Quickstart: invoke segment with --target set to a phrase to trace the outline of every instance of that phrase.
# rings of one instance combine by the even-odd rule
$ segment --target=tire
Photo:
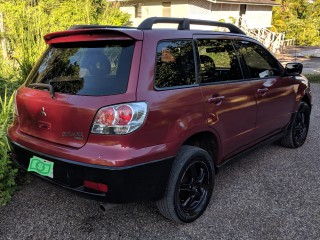
[[[304,102],[301,102],[297,113],[294,118],[288,130],[288,132],[286,136],[282,139],[281,140],[281,145],[285,147],[292,148],[297,148],[303,145],[307,137],[308,132],[309,128],[310,118],[310,109],[308,105]]]
[[[172,170],[170,174],[168,183],[164,197],[160,200],[156,202],[158,208],[161,214],[168,219],[176,222],[185,223],[191,222],[200,217],[207,207],[210,201],[214,184],[214,167],[213,162],[208,152],[200,148],[192,146],[182,146],[173,164]]]

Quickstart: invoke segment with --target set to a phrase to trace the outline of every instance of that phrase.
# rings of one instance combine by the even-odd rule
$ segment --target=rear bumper
[[[11,158],[17,165],[26,170],[28,167],[30,159],[34,156],[40,157],[49,161],[54,162],[53,178],[45,177],[32,172],[34,175],[65,188],[70,189],[100,201],[114,203],[126,203],[144,200],[158,200],[163,196],[171,169],[173,158],[168,158],[147,163],[126,167],[113,167],[77,162],[66,159],[59,158],[39,152],[33,150],[23,146],[15,142],[11,142],[12,151]],[[83,185],[84,180],[101,183],[108,185],[108,192],[104,193],[91,189],[87,188]]]

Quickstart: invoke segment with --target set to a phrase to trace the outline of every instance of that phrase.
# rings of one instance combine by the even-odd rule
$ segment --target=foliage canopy
[[[43,36],[50,32],[68,29],[71,25],[82,24],[122,25],[127,24],[130,18],[129,14],[121,12],[117,3],[111,3],[104,0],[86,0],[82,1],[74,0],[23,0],[19,1],[15,0],[0,0],[0,12],[3,12],[5,29],[4,36],[7,40],[7,47],[9,51],[9,56],[17,61],[20,66],[21,72],[21,77],[25,79],[40,54],[44,51],[45,47]]]
[[[320,0],[309,1],[305,0],[277,0],[277,2],[282,5],[273,8],[273,25],[275,29],[279,32],[285,32],[287,39],[295,38],[298,45],[320,45]]]

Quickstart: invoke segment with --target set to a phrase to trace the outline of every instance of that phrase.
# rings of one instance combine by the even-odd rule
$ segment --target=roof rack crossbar
[[[214,26],[227,28],[232,33],[242,34],[246,34],[239,28],[232,24],[228,23],[213,21],[202,20],[183,18],[178,18],[158,17],[152,17],[144,20],[138,27],[139,30],[152,30],[153,25],[157,23],[168,23],[179,24],[178,26],[178,30],[190,30],[190,24],[197,25]]]
[[[205,25],[210,26],[223,27],[229,29],[230,32],[232,33],[245,34],[245,32],[241,30],[241,29],[234,25],[230,23],[219,22],[215,21],[199,20],[194,19],[190,19],[190,24],[199,25]]]
[[[137,29],[142,30],[152,30],[152,26],[157,23],[168,23],[179,24],[178,26],[178,30],[181,30],[190,29],[190,27],[186,18],[178,18],[160,17],[152,17],[145,19],[138,27]]]

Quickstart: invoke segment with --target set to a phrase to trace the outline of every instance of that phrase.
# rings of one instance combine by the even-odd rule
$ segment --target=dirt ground
[[[303,72],[304,74],[308,74],[312,73],[316,74],[320,74],[320,47],[288,47],[280,54],[276,54],[276,56],[283,65],[284,65],[289,62],[299,62],[303,64],[304,65]]]

